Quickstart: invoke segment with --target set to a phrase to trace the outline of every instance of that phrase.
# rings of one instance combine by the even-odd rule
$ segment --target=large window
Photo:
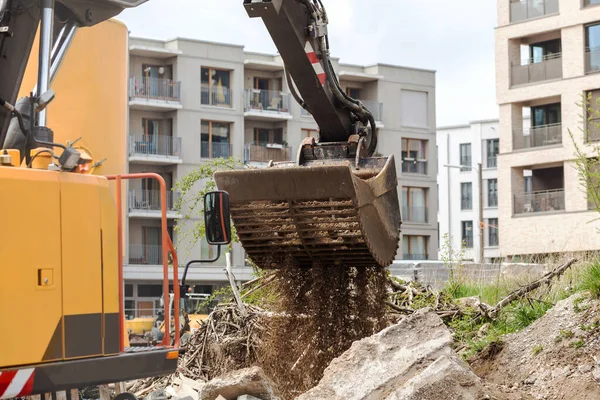
[[[205,105],[222,106],[231,106],[231,71],[227,70],[211,68],[212,67],[201,67],[201,104]]]
[[[461,210],[472,210],[473,207],[472,202],[472,183],[470,182],[465,182],[461,183]]]
[[[587,103],[586,108],[586,136],[588,141],[596,141],[600,140],[600,89],[597,89],[586,92],[586,99]]]
[[[402,125],[408,127],[427,128],[429,127],[428,114],[428,92],[406,90],[401,90],[401,111]]]
[[[402,240],[403,246],[403,259],[408,260],[428,260],[428,245],[429,237],[425,236],[408,235],[404,235]]]
[[[427,162],[426,158],[427,142],[426,140],[410,139],[406,138],[402,140],[402,172],[408,173],[427,174]]]
[[[261,145],[272,144],[283,144],[283,129],[281,128],[270,129],[262,128],[255,128],[254,133],[254,142]]]
[[[540,63],[561,53],[561,39],[553,39],[547,41],[531,44],[529,47],[530,54],[528,55],[533,63]]]
[[[226,122],[202,121],[201,126],[201,158],[218,158],[220,157],[227,158],[231,156],[231,146],[230,142],[231,136],[231,123]]]
[[[496,168],[497,166],[497,156],[499,152],[499,139],[491,139],[486,141],[487,160],[486,164],[487,168]]]
[[[498,205],[498,186],[497,179],[488,179],[487,181],[488,195],[488,202],[487,206],[490,207],[497,207]]]
[[[460,165],[465,167],[460,169],[462,170],[460,171],[469,171],[471,166],[472,166],[471,151],[471,144],[469,143],[463,143],[465,144],[460,144]]]
[[[495,247],[499,245],[498,226],[498,219],[496,218],[491,218],[489,219],[488,220],[488,245],[492,247]]]
[[[411,187],[403,187],[402,190],[403,193],[402,198],[402,219],[406,221],[423,223],[427,222],[427,190],[423,188]]]
[[[557,124],[561,123],[561,103],[554,103],[540,106],[532,107],[531,108],[532,123],[533,127],[537,127],[550,125]]]
[[[473,246],[473,222],[471,221],[461,221],[461,236],[462,244],[467,248],[472,248]]]
[[[585,27],[585,35],[586,57],[586,72],[594,72],[600,70],[600,24],[596,23],[598,24],[590,25]]]

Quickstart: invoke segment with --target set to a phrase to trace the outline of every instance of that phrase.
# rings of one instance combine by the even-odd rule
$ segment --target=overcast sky
[[[368,65],[379,62],[435,70],[437,91],[437,126],[443,126],[468,123],[473,120],[497,118],[498,113],[495,98],[494,47],[494,28],[496,24],[496,2],[491,0],[463,0],[454,2],[443,0],[323,0],[330,19],[329,32],[332,55],[340,58],[341,63]],[[240,0],[151,0],[134,9],[124,11],[118,18],[127,24],[132,35],[160,39],[169,39],[175,36],[244,45],[246,50],[276,54],[277,50],[260,19],[249,19]]]

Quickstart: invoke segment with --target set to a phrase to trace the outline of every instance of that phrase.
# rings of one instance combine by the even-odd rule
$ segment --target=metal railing
[[[473,209],[473,205],[472,198],[471,196],[461,196],[461,210],[471,210]]]
[[[160,245],[131,244],[129,246],[129,265],[158,265],[162,264],[162,246]]]
[[[408,158],[402,159],[402,173],[410,173],[426,175],[427,173],[427,161],[421,160],[416,160]]]
[[[562,126],[561,122],[556,124],[552,124],[534,127],[527,129],[515,129],[513,132],[513,149],[522,149],[547,146],[559,144],[562,144]]]
[[[363,99],[359,100],[362,102],[363,106],[369,110],[372,114],[375,121],[383,121],[383,103],[381,103],[376,101],[366,100],[361,100]]]
[[[230,88],[221,86],[210,86],[206,84],[201,84],[201,105],[224,106],[231,107],[232,103],[232,92]]]
[[[150,78],[130,77],[129,84],[129,98],[144,98],[148,99],[172,101],[179,102],[181,101],[180,87],[181,86],[180,82],[176,82],[168,79]]]
[[[499,244],[499,237],[498,233],[489,233],[488,244],[488,246],[498,246]]]
[[[487,156],[487,162],[486,167],[489,168],[497,168],[497,156]]]
[[[283,93],[279,91],[272,91],[256,89],[245,89],[244,94],[245,103],[244,110],[247,111],[262,111],[267,112],[290,113],[291,95],[288,93]]]
[[[213,142],[201,141],[201,158],[228,158],[232,156],[232,144],[225,142]]]
[[[160,195],[160,191],[154,190],[133,189],[129,191],[129,209],[137,211],[160,211],[161,207]],[[179,197],[179,193],[167,190],[167,210],[175,211],[175,205]]]
[[[497,207],[498,205],[498,195],[496,194],[490,194],[492,195],[488,195],[488,202],[487,206],[490,207]]]
[[[514,201],[514,214],[534,213],[565,210],[565,193],[564,189],[554,189],[556,190],[539,191],[513,195]]]
[[[461,167],[460,170],[462,172],[471,170],[472,163],[472,159],[469,155],[469,157],[461,157],[460,162]]]
[[[168,156],[181,157],[181,139],[182,138],[164,135],[154,135],[150,136],[144,135],[130,135],[130,147],[129,154],[130,156],[137,155],[142,155],[147,156],[151,155],[158,156]]]
[[[402,219],[405,221],[423,223],[427,223],[427,207],[423,206],[410,206],[402,205]]]
[[[585,72],[590,73],[600,71],[600,47],[596,47],[592,48],[585,48]]]
[[[558,0],[529,0],[515,1],[511,0],[510,7],[510,19],[511,23],[517,22],[529,19],[536,18],[551,14],[558,13],[559,11],[559,4]]]
[[[544,56],[541,60],[533,59],[524,60],[519,63],[511,63],[511,85],[513,86],[549,80],[562,78],[562,53],[555,53],[550,55]]]
[[[473,237],[471,236],[467,236],[462,238],[461,243],[466,248],[473,248]]]
[[[245,145],[244,158],[246,162],[267,162],[272,161],[276,162],[285,161],[292,161],[292,151],[291,147],[279,144],[271,144],[249,143]]]
[[[403,259],[406,260],[428,260],[428,256],[427,254],[409,253],[404,253],[403,255]]]

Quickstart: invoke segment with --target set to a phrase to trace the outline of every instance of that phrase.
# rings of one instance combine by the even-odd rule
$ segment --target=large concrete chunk
[[[333,361],[325,371],[319,385],[297,398],[297,400],[322,399],[349,400],[394,399],[406,399],[423,400],[436,397],[427,397],[430,390],[437,390],[445,385],[450,386],[444,377],[470,376],[468,382],[473,383],[479,389],[481,385],[472,372],[464,367],[455,357],[451,349],[452,335],[435,312],[430,309],[422,309],[411,316],[371,337],[355,342],[348,351]],[[436,378],[445,383],[436,384]],[[460,386],[463,380],[454,384]],[[467,399],[471,397],[459,397]]]
[[[253,367],[231,372],[223,375],[212,380],[205,385],[199,396],[200,400],[213,400],[219,396],[223,397],[227,400],[235,400],[240,396],[245,395],[249,395],[257,397],[263,400],[279,400],[269,379],[259,367]]]

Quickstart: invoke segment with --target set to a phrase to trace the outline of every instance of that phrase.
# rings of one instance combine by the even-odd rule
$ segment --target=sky
[[[322,0],[329,16],[329,37],[332,56],[339,58],[341,63],[364,65],[383,63],[436,70],[436,123],[437,127],[463,124],[476,120],[498,118],[498,110],[495,99],[494,29],[497,23],[496,0],[463,0],[456,2],[440,0]],[[127,24],[131,35],[164,40],[181,37],[242,45],[249,51],[276,54],[277,50],[261,19],[249,19],[240,0],[150,0],[136,8],[123,11],[117,18]]]

